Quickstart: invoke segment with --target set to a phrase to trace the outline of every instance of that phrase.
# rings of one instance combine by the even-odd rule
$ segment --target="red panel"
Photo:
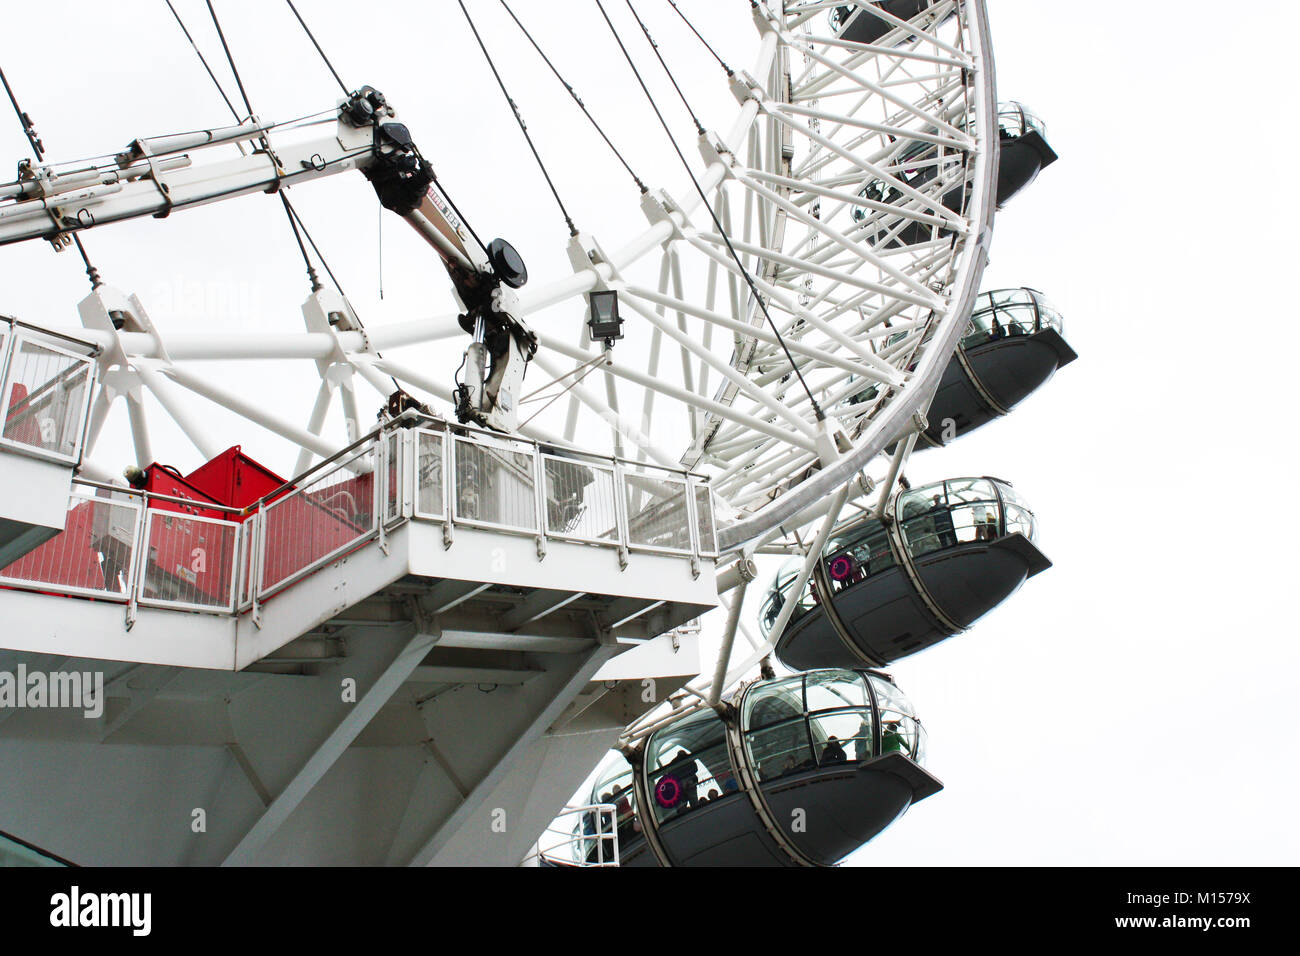
[[[5,575],[28,581],[79,588],[100,589],[105,588],[105,576],[92,540],[92,505],[86,501],[69,510],[66,517],[65,530],[3,569]]]
[[[187,478],[164,466],[154,463],[145,471],[146,478],[143,488],[147,491],[156,494],[189,499],[198,502],[224,504],[219,499],[208,494],[191,483]],[[232,516],[221,510],[188,505],[165,501],[151,501],[150,506],[157,509],[231,520],[235,520]]]
[[[148,543],[148,567],[142,592],[145,596],[199,603],[223,605],[230,599],[236,544],[232,529],[225,525],[214,525],[163,514],[153,516]]]
[[[206,505],[246,506],[285,485],[281,478],[248,457],[236,445],[186,476],[156,463],[146,470],[143,491],[191,500],[194,504],[152,500],[149,507],[165,513],[155,517],[147,546],[144,594],[151,596],[224,604],[230,592],[235,541],[223,527],[170,518],[169,513],[238,521],[246,519]],[[354,475],[285,500],[269,517],[265,573],[267,582],[280,582],[357,538],[372,522],[374,475]],[[21,579],[96,590],[105,587],[105,575],[114,567],[107,552],[103,566],[99,555],[105,542],[95,540],[92,506],[87,502],[68,511],[66,530],[12,564],[5,572]]]
[[[373,475],[360,475],[338,482],[326,488],[296,495],[277,506],[267,520],[264,579],[269,584],[279,582],[351,541],[370,527],[373,498]]]
[[[190,485],[215,501],[242,508],[272,493],[285,484],[285,480],[264,466],[242,453],[241,446],[233,446],[189,474],[186,478]]]
[[[6,415],[7,437],[21,443],[39,448],[44,447],[36,418],[30,411],[27,401],[28,391],[23,383],[15,383],[11,391],[10,402]],[[16,417],[25,419],[15,426],[12,424]]]

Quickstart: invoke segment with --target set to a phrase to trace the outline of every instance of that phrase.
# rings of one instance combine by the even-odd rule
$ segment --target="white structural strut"
[[[436,635],[417,632],[401,648],[389,664],[311,756],[289,783],[275,798],[255,825],[251,827],[225,860],[223,866],[254,863],[258,852],[380,710],[406,681],[436,642]]]

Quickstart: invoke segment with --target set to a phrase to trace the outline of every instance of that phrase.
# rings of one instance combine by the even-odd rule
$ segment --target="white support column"
[[[558,688],[549,701],[532,719],[523,733],[516,735],[507,749],[496,759],[491,768],[472,788],[456,809],[436,828],[409,860],[411,866],[427,866],[434,863],[439,853],[482,805],[519,756],[538,740],[563,712],[571,700],[590,680],[603,664],[621,649],[618,645],[601,643],[584,652],[569,678]]]
[[[92,453],[113,401],[106,388],[101,384],[91,409],[84,447],[82,453],[83,457],[88,456]]]
[[[190,391],[224,407],[299,446],[324,457],[332,456],[338,449],[331,444],[306,430],[269,414],[263,406],[254,401],[234,394],[201,379],[191,373],[175,367],[167,367],[164,371],[167,376]],[[161,377],[154,372],[154,379]]]
[[[322,379],[306,429],[313,435],[319,436],[328,410],[331,393],[330,383]],[[294,468],[295,475],[305,472],[312,462],[313,454],[310,449],[302,448]]]
[[[183,406],[183,401],[169,381],[155,371],[142,365],[137,366],[137,370],[145,384],[154,395],[167,413],[196,447],[205,460],[211,460],[219,454],[221,449],[205,435],[198,423]],[[137,441],[137,454],[141,451]]]

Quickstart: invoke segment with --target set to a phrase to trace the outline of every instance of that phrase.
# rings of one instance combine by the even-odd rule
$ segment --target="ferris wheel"
[[[997,145],[975,131],[996,128],[991,62],[981,9],[953,3],[911,4],[926,13],[914,24],[881,6],[866,42],[852,39],[835,4],[816,2],[753,9],[760,47],[755,62],[734,70],[720,61],[718,80],[730,85],[740,104],[732,126],[679,147],[702,155],[691,174],[696,191],[674,198],[639,179],[647,225],[620,237],[571,236],[572,276],[532,279],[508,242],[481,246],[432,181],[419,226],[453,267],[468,272],[466,250],[475,245],[474,273],[514,271],[498,285],[519,289],[513,311],[537,329],[534,355],[520,384],[534,394],[551,387],[566,391],[553,428],[514,413],[519,434],[706,473],[725,510],[720,543],[729,551],[766,537],[860,473],[925,407],[973,309],[992,221]],[[66,245],[83,232],[140,215],[176,214],[188,207],[361,167],[377,178],[375,155],[409,157],[414,142],[382,95],[368,88],[341,104],[342,115],[278,125],[246,118],[232,128],[135,141],[127,152],[72,170],[58,165],[34,167],[5,189],[0,242],[42,237]],[[101,312],[99,331],[116,339],[99,364],[139,379],[100,383],[85,451],[95,458],[98,432],[113,401],[136,384],[162,397],[200,447],[216,448],[172,399],[182,389],[218,402],[231,397],[204,387],[194,360],[316,361],[323,381],[309,421],[292,427],[243,403],[225,402],[254,424],[274,430],[309,456],[335,452],[317,436],[323,403],[335,391],[354,404],[357,378],[389,397],[396,379],[413,390],[455,403],[453,376],[414,370],[400,360],[402,347],[458,337],[461,300],[440,319],[362,330],[347,304],[325,289],[317,295],[321,318],[296,341],[167,331],[150,321],[146,307],[101,286],[85,310]],[[544,315],[590,307],[589,295],[616,292],[611,336],[595,320],[566,337]],[[203,149],[261,142],[275,159],[210,161]],[[647,354],[612,345],[630,323],[650,329]],[[331,154],[303,135],[336,123],[342,130]],[[137,452],[149,449],[145,422],[132,419]],[[382,197],[399,204],[396,189],[376,183]],[[584,411],[606,423],[607,435],[579,414]],[[657,441],[647,430],[690,438]],[[884,188],[893,202],[865,198]],[[371,149],[375,131],[384,131],[384,145]],[[913,243],[888,238],[906,230]]]
[[[640,144],[611,137],[530,30],[532,10],[500,4],[554,77],[556,96],[574,99],[626,174],[642,214],[615,236],[582,230],[547,170],[565,159],[537,149],[473,6],[460,5],[501,97],[551,189],[541,199],[565,219],[567,275],[533,273],[499,225],[458,206],[402,118],[400,91],[350,86],[333,70],[343,95],[306,116],[279,123],[258,116],[214,12],[221,47],[204,52],[175,16],[233,113],[231,126],[133,140],[124,150],[79,162],[53,163],[20,109],[35,156],[0,193],[0,245],[37,239],[81,251],[94,289],[78,306],[84,328],[66,333],[89,344],[84,437],[73,423],[80,479],[102,496],[125,459],[133,486],[180,498],[209,487],[196,476],[160,471],[143,399],[149,394],[210,465],[241,437],[210,430],[203,410],[212,404],[283,441],[295,465],[284,479],[266,471],[254,499],[329,467],[343,477],[328,486],[325,512],[354,521],[363,494],[380,499],[376,535],[401,511],[401,487],[361,453],[373,442],[390,469],[395,425],[420,428],[411,511],[452,518],[487,529],[536,529],[540,558],[550,538],[683,556],[713,565],[726,616],[719,659],[668,706],[636,718],[619,740],[625,749],[654,745],[655,732],[721,704],[756,667],[876,669],[960,631],[1049,563],[1033,545],[1035,516],[1006,481],[977,478],[912,489],[905,476],[910,456],[1003,415],[1072,357],[1054,308],[1032,288],[980,294],[996,209],[1055,159],[1041,122],[1019,104],[998,105],[987,13],[982,0],[785,1],[748,4],[754,51],[748,63],[726,62],[683,4],[668,1],[694,48],[661,44],[637,3],[593,4],[591,23],[617,45],[655,120],[644,133],[677,156],[690,187],[674,194],[657,186]],[[261,192],[285,211],[312,279],[301,334],[172,331],[144,300],[103,283],[79,237],[130,219],[184,215],[188,208]],[[294,186],[353,170],[367,177],[383,207],[405,220],[427,244],[453,285],[439,316],[364,325],[346,295],[318,278],[328,266],[291,201]],[[212,361],[245,362],[256,376],[285,363],[312,363],[320,379],[298,420],[209,375]],[[716,61],[716,81],[737,103],[729,126],[706,128],[673,70],[687,56]],[[264,517],[260,584],[231,575],[220,592],[234,614],[302,578],[305,562],[273,570],[275,539]],[[762,604],[757,638],[739,618],[757,553],[788,557]],[[172,573],[154,603],[202,609],[207,591]],[[132,447],[104,447],[105,422],[126,409]],[[312,517],[326,558],[354,540]],[[347,425],[344,442],[327,438],[323,424],[336,401]],[[683,108],[696,129],[691,141],[674,134],[666,110]],[[238,88],[223,89],[209,63],[227,61]],[[637,780],[645,802],[673,776]],[[976,552],[953,579],[953,547]],[[800,862],[810,858],[777,832],[772,839]],[[761,775],[751,766],[742,789],[759,795]],[[872,702],[897,691],[871,676]],[[536,461],[538,480],[505,493]],[[911,618],[899,618],[896,589],[907,591]],[[226,549],[257,548],[232,530]],[[432,345],[435,364],[406,357]],[[650,91],[667,79],[674,103]],[[422,504],[426,479],[439,501]],[[379,407],[378,431],[363,423]]]

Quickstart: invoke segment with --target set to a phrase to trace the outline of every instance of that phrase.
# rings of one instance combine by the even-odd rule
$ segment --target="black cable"
[[[501,90],[512,110],[519,126],[560,209],[572,236],[576,236],[578,232],[534,144],[518,107],[510,95],[463,1],[457,1]]]
[[[514,13],[505,0],[499,0],[502,6],[514,21],[552,72],[566,89],[610,149],[631,176],[642,193],[646,193],[648,189],[591,114],[573,87],[567,82],[541,48],[531,34]]]
[[[224,89],[202,53],[170,0],[165,0],[174,17],[202,64],[237,123],[241,122],[239,114],[227,95]]]
[[[294,207],[285,194],[279,192],[283,207],[292,227],[295,239],[302,254],[312,286],[312,293],[319,292],[321,285],[302,241],[302,237],[305,237],[339,293],[344,299],[348,298],[340,283],[330,267],[327,261]],[[253,109],[229,47],[227,43],[218,18],[212,4],[212,0],[207,0],[207,5],[215,27],[222,44],[226,57],[239,89],[241,96],[250,118],[253,116]],[[265,136],[261,136],[261,140],[263,147],[269,154],[270,150],[269,143]],[[364,324],[359,315],[357,315],[354,307],[352,307],[353,314],[357,321],[359,327],[364,328]],[[401,387],[394,376],[389,375],[398,391],[401,391]],[[221,86],[214,75],[213,80],[221,91]],[[376,350],[375,357],[382,358],[381,354]],[[195,46],[196,53],[199,52],[197,46]],[[226,98],[223,90],[221,95]],[[307,34],[311,36],[309,29]],[[210,69],[208,74],[212,75]]]
[[[825,414],[814,397],[768,309],[766,302],[759,293],[749,271],[743,264],[717,214],[700,185],[634,62],[600,0],[594,0],[643,91],[704,205],[708,211],[716,228],[782,348],[791,367],[807,394],[817,419],[824,420]],[[653,47],[654,42],[642,22],[641,27]],[[672,80],[672,74],[660,56],[661,64]],[[641,23],[633,9],[634,17]],[[631,10],[631,1],[626,1]]]
[[[285,0],[327,67],[333,75],[346,97],[350,96],[350,91],[343,81],[300,14],[291,0]]]
[[[79,252],[85,266],[86,273],[92,284],[92,289],[98,289],[103,283],[98,271],[91,262],[82,243],[78,233],[72,232],[71,236]]]
[[[14,93],[0,68],[0,82],[2,82],[21,125],[38,162],[43,159],[43,144],[29,115],[21,110]],[[83,261],[86,273],[92,285],[93,290],[99,289],[103,282],[98,271],[90,260],[79,235],[75,231],[69,233]]]
[[[187,28],[170,0],[165,0],[173,15],[237,123],[240,122],[239,114]],[[279,195],[305,265],[313,294],[323,288],[300,236],[298,223],[286,195],[281,191]],[[234,65],[229,48],[225,47],[227,56],[234,72]],[[213,18],[220,35],[220,27],[213,12]],[[247,105],[248,100],[245,93],[244,99]]]
[[[34,124],[29,115],[22,111],[2,69],[0,69],[0,81],[3,85],[25,135],[33,151],[38,162],[43,159],[43,145],[35,129]]]
[[[207,6],[230,67],[250,119],[253,115],[253,110],[232,55],[211,0],[206,0]]]
[[[292,222],[295,222],[295,237],[297,237],[299,228],[318,258],[338,292],[346,298],[346,294],[337,278],[301,218],[296,209],[288,199],[282,195],[282,200]]]
[[[729,77],[734,76],[734,72],[722,59],[708,42],[700,33],[686,16],[682,12],[674,0],[667,0],[667,1],[714,58],[722,67]]]
[[[340,294],[344,294],[342,289],[316,244],[285,194],[281,191],[280,196],[297,244],[305,262],[313,293],[322,287],[302,240],[304,233]],[[166,1],[175,18],[235,119],[241,121],[238,113],[183,22],[170,0]],[[231,68],[251,117],[252,112],[247,95],[239,79],[239,75],[215,13],[209,0],[208,6]],[[369,149],[350,154],[331,162],[344,162]]]
[[[290,224],[296,241],[304,261],[311,285],[312,294],[318,292],[322,287],[302,240],[295,214],[284,191],[280,191],[279,195],[285,212]]]
[[[638,24],[682,102],[691,118],[699,134],[703,135],[705,130],[663,58],[656,43],[644,23],[636,12],[630,0],[625,0],[627,7]]]

